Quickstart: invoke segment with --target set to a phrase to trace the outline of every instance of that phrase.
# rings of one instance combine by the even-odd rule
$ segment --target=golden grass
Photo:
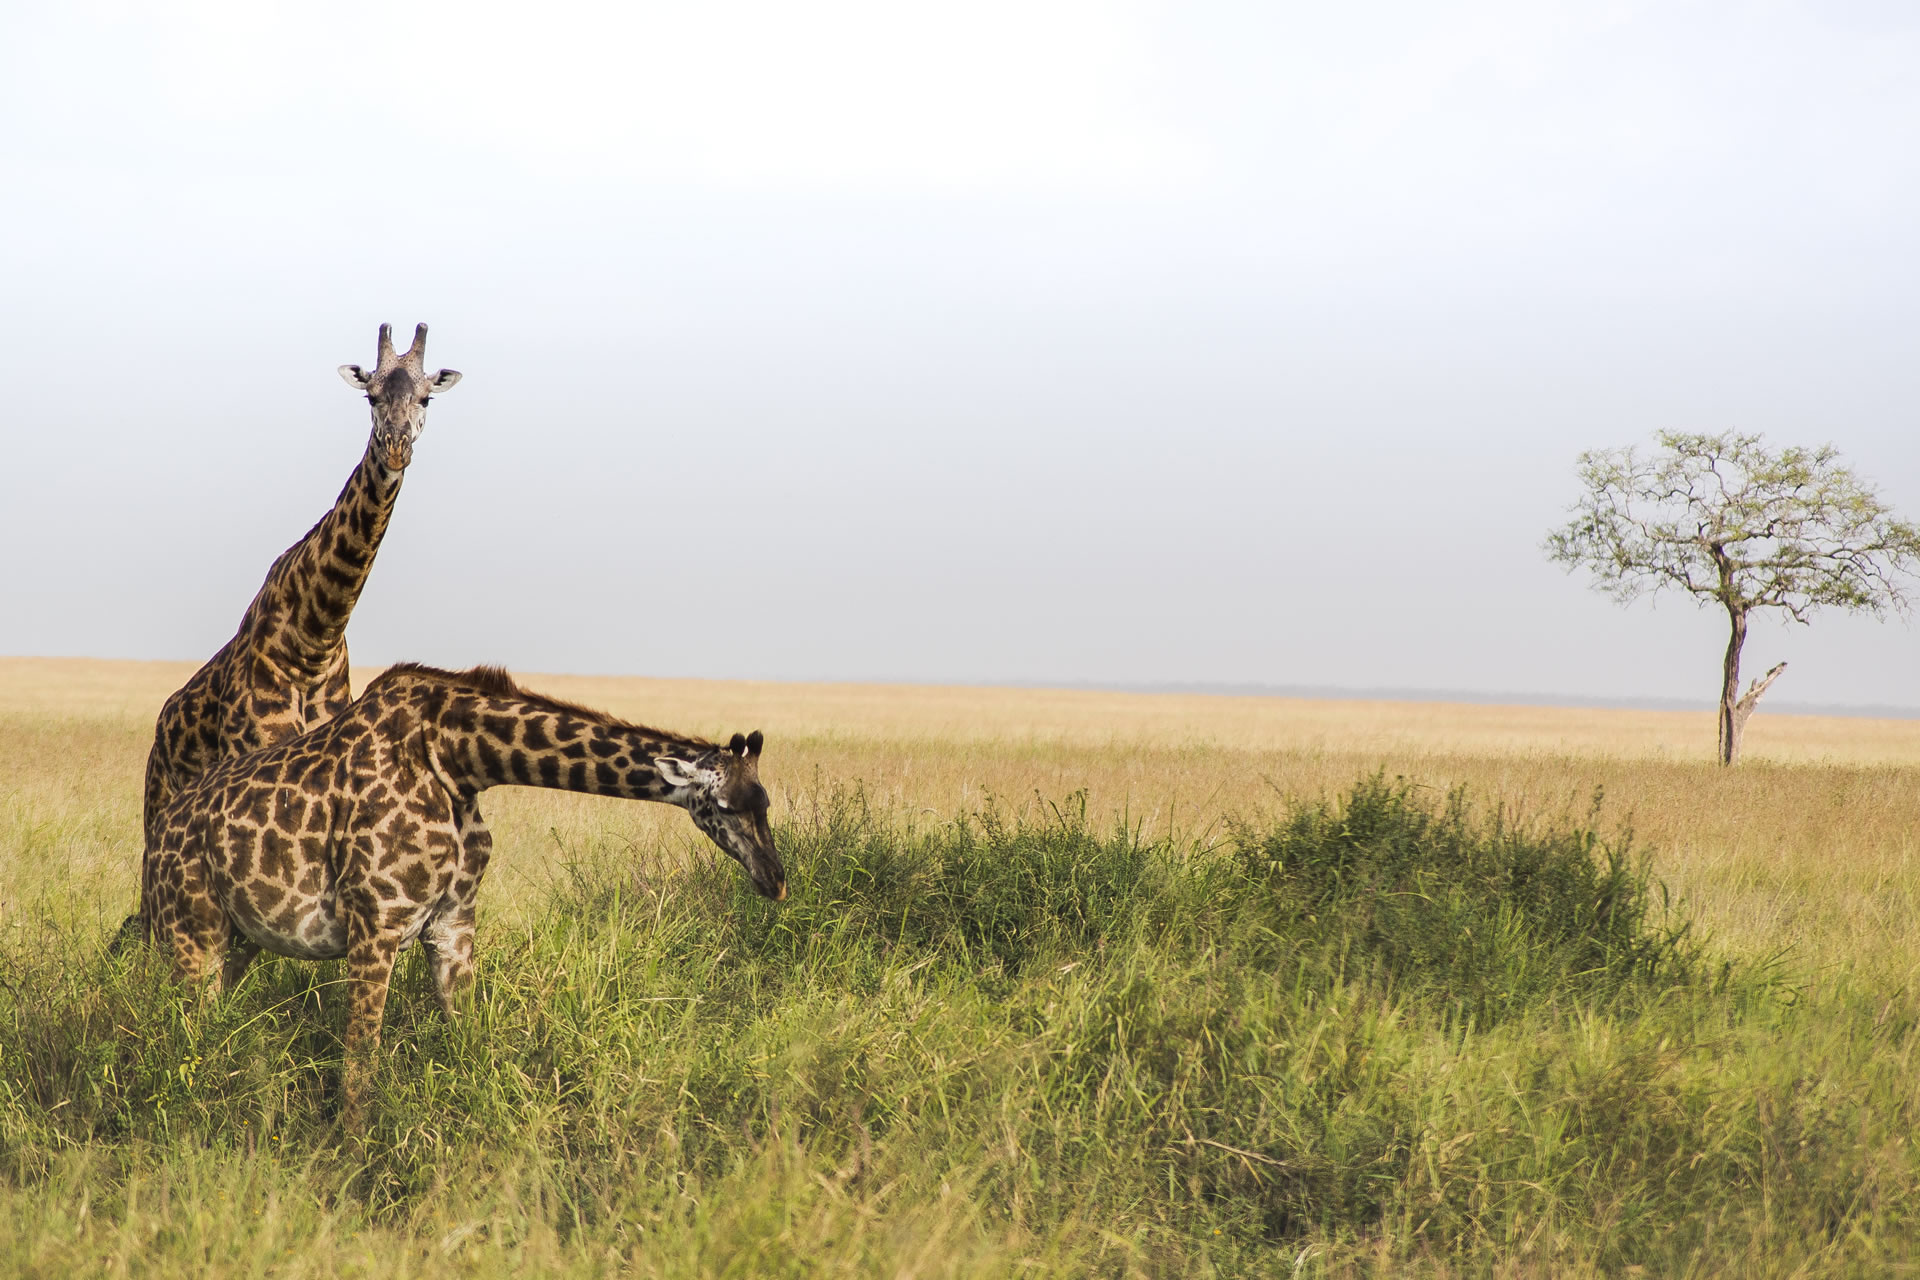
[[[527,686],[648,723],[712,735],[757,726],[778,740],[833,738],[951,743],[1057,743],[1089,747],[1122,743],[1374,754],[1567,755],[1699,763],[1711,759],[1715,728],[1711,711],[1693,712],[944,686],[729,681],[519,674]],[[195,663],[0,657],[0,713],[151,717],[168,694],[191,676]],[[1748,726],[1748,761],[1790,764],[1920,765],[1920,721],[1763,714]],[[353,674],[356,692],[380,669],[356,667]]]
[[[1713,766],[1711,714],[946,687],[530,676],[526,685],[667,728],[715,736],[761,727],[769,740],[763,771],[780,809],[809,805],[834,786],[859,780],[884,807],[947,817],[993,800],[1020,807],[1085,792],[1090,812],[1196,838],[1223,831],[1223,818],[1270,812],[1286,799],[1327,797],[1377,768],[1442,790],[1460,785],[1525,822],[1586,814],[1596,789],[1604,790],[1603,827],[1629,826],[1713,935],[1742,949],[1788,949],[1814,965],[1866,966],[1878,981],[1904,985],[1913,976],[1920,911],[1913,818],[1920,813],[1920,722],[1758,715],[1750,725],[1747,762],[1730,772]],[[20,927],[36,903],[114,923],[135,896],[141,774],[155,712],[192,664],[0,658],[0,927]],[[693,828],[670,809],[502,788],[486,801],[500,843],[486,908],[508,914],[576,848],[591,842],[692,845]]]

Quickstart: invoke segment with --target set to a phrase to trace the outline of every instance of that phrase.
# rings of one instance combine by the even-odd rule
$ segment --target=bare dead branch
[[[1742,720],[1750,716],[1759,699],[1770,686],[1787,667],[1787,662],[1783,661],[1778,663],[1762,677],[1751,682],[1748,691],[1737,701],[1736,708]]]

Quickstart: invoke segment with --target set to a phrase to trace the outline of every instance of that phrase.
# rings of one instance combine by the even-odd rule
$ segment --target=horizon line
[[[1042,681],[1018,680],[991,682],[938,682],[957,687],[999,687],[1235,697],[1272,697],[1327,701],[1368,701],[1665,711],[1713,712],[1718,704],[1708,700],[1649,695],[1611,696],[1555,693],[1426,688],[1414,686],[1360,686],[1277,684],[1239,681]],[[1828,703],[1781,700],[1759,703],[1754,713],[1873,719],[1920,719],[1920,707],[1886,704]]]
[[[1653,695],[1612,696],[1531,691],[1452,689],[1394,685],[1356,686],[1269,683],[1256,681],[1091,680],[1035,678],[880,678],[668,675],[638,672],[541,671],[522,667],[527,674],[596,678],[743,680],[785,684],[890,684],[958,688],[989,688],[1232,697],[1265,697],[1320,701],[1363,701],[1663,711],[1712,712],[1717,704],[1709,700]],[[1764,702],[1755,710],[1773,714],[1871,719],[1920,719],[1920,707],[1891,704],[1832,703],[1783,700]],[[88,655],[0,655],[21,660],[188,663],[192,659],[104,657]],[[355,662],[357,667],[386,667],[393,663]]]

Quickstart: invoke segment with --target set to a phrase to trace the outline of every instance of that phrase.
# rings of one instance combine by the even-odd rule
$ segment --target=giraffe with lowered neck
[[[339,714],[351,701],[345,630],[386,530],[431,397],[449,390],[463,375],[447,368],[427,376],[423,366],[427,325],[418,325],[409,351],[396,355],[390,324],[380,326],[377,365],[371,373],[354,364],[339,367],[340,377],[367,396],[374,421],[365,453],[330,510],[305,536],[275,560],[233,638],[162,706],[147,764],[143,826],[150,844],[158,814],[181,788],[220,760],[280,742]]]
[[[768,795],[757,776],[762,734],[738,735],[723,745],[623,722],[606,714],[521,690],[503,670],[484,667],[459,673],[408,664],[383,672],[342,714],[306,733],[248,756],[225,759],[179,793],[160,814],[142,866],[142,911],[153,939],[169,952],[176,978],[202,979],[225,957],[220,983],[230,988],[261,949],[307,960],[346,957],[349,992],[344,1095],[349,1122],[359,1115],[397,953],[417,941],[423,945],[438,1002],[449,1019],[472,976],[475,903],[490,851],[476,797],[489,786],[524,785],[675,804],[744,869],[758,894],[777,900],[787,897],[786,876],[768,825]]]

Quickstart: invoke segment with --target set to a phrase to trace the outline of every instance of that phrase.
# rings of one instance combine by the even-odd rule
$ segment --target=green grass
[[[468,1018],[442,1025],[416,955],[402,961],[369,1131],[344,1135],[334,1123],[342,1009],[335,966],[266,961],[229,997],[201,999],[168,984],[151,958],[106,959],[103,941],[45,917],[0,965],[0,1273],[27,1275],[817,1275],[1609,1273],[1883,1274],[1906,1263],[1920,1208],[1920,1162],[1913,1150],[1915,1000],[1762,957],[1725,956],[1694,935],[1633,851],[1572,825],[1531,829],[1374,777],[1331,805],[1304,805],[1272,823],[1180,844],[1092,826],[1073,802],[1032,816],[914,823],[847,793],[782,829],[795,899],[765,904],[728,864],[609,845],[562,850],[568,871],[520,925],[481,930],[481,980]]]

